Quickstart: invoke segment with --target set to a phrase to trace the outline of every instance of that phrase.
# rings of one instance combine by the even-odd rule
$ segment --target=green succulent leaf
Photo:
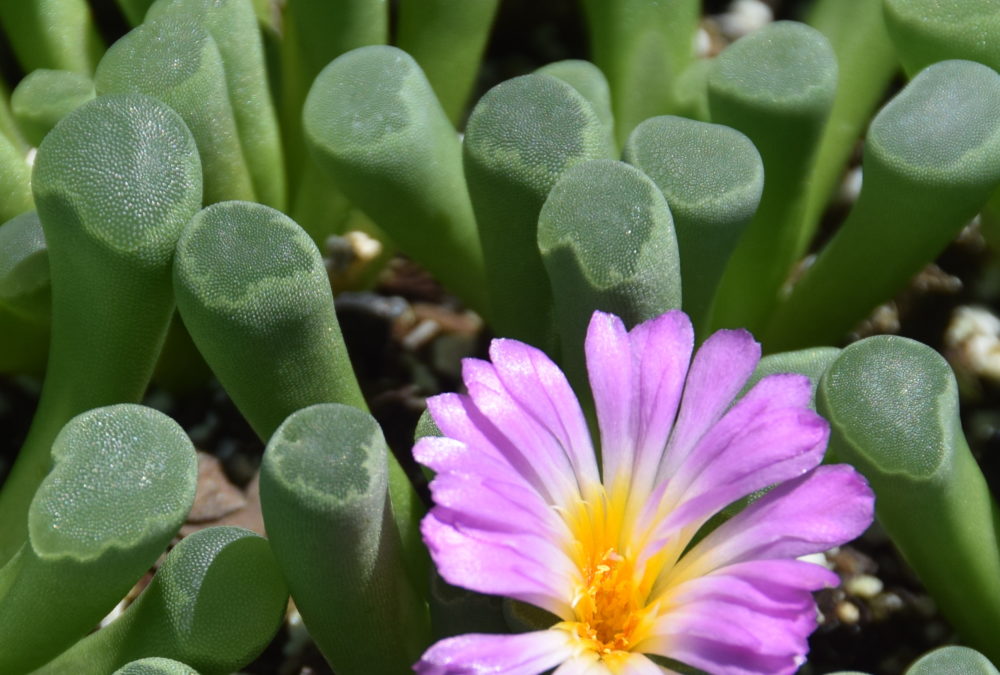
[[[261,499],[266,524],[279,563],[301,615],[325,657],[338,673],[404,672],[429,643],[429,626],[425,601],[416,591],[412,579],[418,579],[421,587],[426,584],[427,561],[405,560],[388,495],[388,450],[378,424],[369,415],[352,407],[335,404],[320,404],[298,411],[285,421],[269,442],[261,472]]]
[[[150,657],[131,662],[115,671],[112,675],[199,675],[195,670],[188,666],[175,660],[157,657]]]
[[[17,647],[0,650],[0,672],[28,672],[48,661],[82,637],[111,610],[160,555],[182,524],[196,496],[197,464],[191,441],[174,421],[157,411],[136,405],[126,404],[92,410],[75,417],[61,431],[51,449],[55,465],[38,489],[28,514],[29,540],[6,566],[0,569],[0,643]]]
[[[972,3],[959,0],[883,0],[886,27],[907,72],[911,77],[932,63],[952,59],[965,59],[982,63],[996,70],[1000,69],[1000,43],[996,40],[1000,32],[1000,2],[996,0],[978,0]]]
[[[800,23],[779,21],[736,41],[716,58],[708,80],[711,121],[732,127],[747,135],[760,153],[766,178],[759,206],[725,270],[714,308],[713,327],[745,327],[759,335],[778,300],[780,288],[807,242],[803,232],[807,194],[806,183],[824,125],[832,107],[837,85],[837,60],[829,41],[818,31]]]
[[[223,675],[237,671],[248,664],[263,651],[282,623],[287,602],[287,591],[267,541],[244,529],[233,527],[212,527],[192,533],[173,548],[147,588],[114,622],[82,640],[38,671],[38,675],[101,675],[112,672],[135,660],[158,657],[180,661],[203,675]]]
[[[934,650],[926,654],[913,663],[906,671],[906,675],[998,675],[1000,671],[982,654],[971,648],[959,646],[946,646]]]
[[[359,48],[337,58],[320,73],[313,85],[302,112],[306,137],[317,163],[332,174],[338,187],[401,247],[474,308],[486,314],[487,292],[479,237],[463,174],[460,142],[421,69],[410,55],[394,47],[376,45]]]
[[[91,76],[104,47],[94,23],[90,8],[86,0],[24,0],[0,3],[0,23],[24,72],[28,73],[38,69],[68,70]]]
[[[552,189],[540,213],[538,223],[538,242],[555,300],[555,310],[565,368],[578,390],[585,390],[587,381],[583,344],[588,324],[595,309],[616,313],[630,327],[681,305],[680,262],[671,211],[656,184],[638,169],[616,160],[591,160],[574,166],[564,172]]]
[[[138,26],[110,47],[98,66],[95,78],[96,91],[102,96],[111,93],[141,93],[157,98],[178,112],[195,138],[203,167],[205,204],[209,204],[229,199],[255,199],[255,193],[240,140],[227,86],[225,65],[215,40],[197,16],[184,13],[173,13]]]
[[[15,143],[4,134],[0,134],[0,222],[5,222],[18,215],[30,211],[33,207],[31,189],[31,169],[26,160],[25,154],[21,151]]]
[[[1000,514],[961,431],[957,387],[951,368],[934,350],[920,343],[893,335],[864,339],[845,348],[823,376],[817,395],[817,409],[831,422],[830,456],[836,461],[848,461],[868,478],[876,494],[876,516],[963,639],[996,660],[1000,655],[994,627],[1000,624],[1000,549],[996,528]]]
[[[610,87],[606,78],[600,69],[592,63],[582,60],[565,60],[548,64],[538,69],[536,73],[552,76],[568,84],[589,102],[605,129],[610,143],[615,144],[614,135],[615,131],[614,120],[612,111]]]
[[[410,0],[399,5],[396,44],[414,58],[426,75],[450,121],[455,125],[460,122],[479,69],[481,57],[486,46],[491,26],[500,0],[466,0],[457,3],[450,0]]]
[[[985,203],[1000,181],[1000,120],[995,113],[1000,106],[1000,75],[983,65],[967,61],[947,61],[932,65],[915,78],[876,116],[869,129],[863,163],[864,181],[859,199],[844,224],[808,270],[775,315],[768,333],[768,348],[787,349],[837,340],[879,303],[887,300],[944,248]]]
[[[51,290],[47,248],[44,233],[36,211],[29,211],[14,218],[0,226],[0,306],[36,323],[48,324],[51,312]]]
[[[52,293],[52,339],[44,388],[30,432],[0,496],[0,562],[6,561],[25,539],[27,509],[35,489],[48,470],[51,443],[63,425],[80,412],[115,403],[138,401],[148,383],[174,308],[169,269],[181,230],[201,203],[201,167],[194,140],[178,114],[164,104],[143,95],[102,96],[70,112],[46,137],[38,151],[33,174],[34,197],[47,244]]]
[[[20,129],[29,143],[34,146],[38,146],[46,134],[67,114],[95,97],[94,83],[90,78],[77,72],[62,70],[39,69],[30,73],[17,85],[11,96],[11,109]]]
[[[549,75],[533,74],[508,80],[488,91],[477,104],[468,121],[464,145],[464,168],[484,252],[494,328],[497,332],[551,350],[555,342],[552,295],[537,243],[537,217],[551,188],[564,171],[575,164],[592,159],[611,158],[614,153],[601,122],[591,105],[571,86]]]
[[[759,153],[748,138],[733,128],[663,115],[643,121],[631,134],[624,149],[624,160],[640,169],[654,181],[665,197],[674,219],[679,250],[685,311],[690,315],[701,333],[705,333],[709,311],[725,267],[759,204],[764,184],[764,170]]]
[[[179,242],[174,263],[174,281],[179,312],[201,353],[260,438],[266,440],[286,417],[303,406],[324,401],[337,401],[365,408],[340,332],[327,275],[320,253],[308,235],[292,219],[269,207],[247,202],[224,202],[203,209],[191,220]]]

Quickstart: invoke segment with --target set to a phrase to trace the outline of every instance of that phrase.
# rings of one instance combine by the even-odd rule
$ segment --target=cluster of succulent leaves
[[[556,356],[581,391],[583,330],[593,309],[612,311],[632,324],[682,306],[703,338],[718,327],[749,327],[768,351],[758,374],[796,370],[815,379],[817,408],[832,422],[831,459],[853,463],[875,487],[879,520],[967,644],[1000,661],[1000,549],[997,507],[961,433],[955,376],[942,358],[921,343],[885,335],[835,349],[849,329],[932,259],[977,212],[988,229],[1000,218],[1000,15],[996,1],[817,0],[804,23],[778,22],[740,39],[710,60],[692,54],[701,9],[697,1],[582,0],[593,60],[557,62],[495,86],[469,108],[469,97],[499,0],[403,0],[390,47],[387,0],[288,0],[279,22],[267,0],[118,0],[133,29],[106,49],[85,0],[0,1],[2,31],[27,76],[0,100],[0,373],[45,373],[41,399],[24,446],[0,494],[0,673],[224,673],[253,661],[280,627],[289,592],[313,638],[337,673],[404,672],[433,638],[460,632],[509,630],[517,612],[434,578],[416,526],[425,508],[366,408],[340,335],[329,280],[316,242],[353,227],[365,229],[418,261],[499,334],[525,340]],[[266,446],[259,485],[268,539],[237,528],[213,527],[188,536],[169,552],[146,590],[113,623],[90,632],[164,552],[192,505],[197,471],[192,442],[171,418],[138,404],[155,370],[166,382],[184,381],[191,362],[186,333]],[[806,252],[858,138],[864,136],[864,184],[846,220],[792,285],[787,280]],[[925,656],[909,672],[998,672],[976,650],[951,648]],[[909,82],[876,112],[901,64]]]

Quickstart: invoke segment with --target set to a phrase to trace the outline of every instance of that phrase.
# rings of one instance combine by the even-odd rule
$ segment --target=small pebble
[[[850,602],[846,601],[839,603],[836,607],[836,616],[843,624],[854,624],[858,622],[860,618],[860,612],[857,606]]]
[[[876,621],[881,621],[886,619],[891,615],[901,610],[905,607],[905,603],[897,594],[890,592],[877,594],[869,603],[873,616]]]
[[[860,598],[867,599],[873,598],[883,591],[884,584],[880,579],[874,576],[866,574],[862,574],[853,577],[847,580],[844,585],[847,592],[852,595]]]

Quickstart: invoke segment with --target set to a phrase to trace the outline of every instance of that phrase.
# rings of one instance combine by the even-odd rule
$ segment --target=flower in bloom
[[[873,496],[864,478],[847,465],[819,466],[829,434],[827,422],[809,409],[811,385],[804,375],[768,375],[734,403],[760,358],[760,347],[746,331],[720,331],[711,336],[691,359],[694,333],[686,315],[674,310],[627,331],[619,318],[600,312],[593,314],[584,346],[600,437],[599,460],[582,409],[559,368],[540,351],[516,340],[494,340],[489,361],[467,360],[462,371],[469,395],[444,394],[429,400],[430,412],[444,437],[422,439],[413,450],[418,461],[438,472],[430,485],[435,506],[422,523],[422,533],[441,576],[449,583],[482,593],[502,595],[546,610],[556,616],[548,629],[511,635],[470,634],[444,639],[427,650],[414,669],[425,674],[495,673],[529,675],[555,670],[555,675],[654,674],[674,672],[648,658],[653,654],[712,673],[729,675],[792,673],[803,663],[817,616],[812,591],[838,583],[835,573],[799,558],[855,539],[873,520]],[[694,544],[692,540],[708,519],[733,502],[772,485],[771,490]]]

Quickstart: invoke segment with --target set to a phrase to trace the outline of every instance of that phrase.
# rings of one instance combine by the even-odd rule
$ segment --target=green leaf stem
[[[828,121],[823,131],[808,184],[808,205],[800,245],[806,248],[831,197],[835,192],[857,141],[884,96],[890,80],[899,68],[898,57],[886,31],[882,13],[882,0],[820,0],[811,7],[807,22],[828,38],[838,61],[837,91]]]
[[[673,112],[673,88],[677,77],[693,58],[694,40],[700,16],[700,3],[695,0],[672,0],[668,2],[650,2],[646,0],[582,0],[590,40],[592,59],[607,76],[610,86],[619,144],[623,144],[636,125],[650,117]]]
[[[340,674],[405,672],[429,643],[429,625],[426,605],[415,590],[410,579],[419,578],[421,587],[426,585],[427,561],[414,570],[403,556],[388,494],[388,449],[377,422],[359,409],[337,404],[319,404],[290,415],[269,442],[261,470],[261,500],[266,525],[276,556],[304,622],[331,666]]]
[[[877,304],[889,298],[951,241],[987,200],[1000,181],[1000,120],[995,113],[1000,107],[1000,75],[981,64],[965,61],[945,61],[927,68],[878,114],[869,129],[863,162],[864,180],[859,198],[845,222],[776,313],[767,334],[767,348],[778,350],[836,341]]]
[[[82,640],[47,665],[37,671],[37,675],[105,675],[133,661],[150,657],[167,658],[185,663],[202,675],[225,675],[239,670],[255,659],[269,643],[282,623],[287,602],[287,591],[267,541],[249,531],[235,527],[212,527],[192,533],[173,548],[147,588],[114,622]]]
[[[761,154],[766,178],[760,204],[728,264],[715,302],[713,327],[744,327],[759,335],[777,300],[780,290],[803,247],[803,228],[807,194],[806,183],[820,136],[834,100],[837,80],[837,59],[827,39],[817,31],[801,23],[779,21],[736,41],[717,57],[709,78],[709,103],[712,122],[728,125],[746,134]]]
[[[408,54],[394,47],[378,45],[358,48],[335,59],[317,76],[303,110],[305,134],[316,161],[331,174],[343,192],[398,244],[473,308],[487,315],[487,289],[479,238],[463,173],[461,144],[420,67]]]
[[[822,378],[817,395],[817,408],[831,423],[829,454],[836,461],[848,461],[866,476],[876,493],[876,517],[964,640],[992,658],[1000,659],[1000,644],[996,640],[996,628],[1000,623],[1000,543],[997,536],[1000,515],[978,466],[969,450],[960,425],[957,384],[949,366],[939,354],[921,343],[895,336],[877,336],[857,342],[844,349]]]
[[[614,153],[602,123],[590,104],[571,86],[549,75],[533,74],[507,80],[488,91],[477,104],[468,121],[464,145],[464,168],[485,257],[493,324],[497,333],[523,340],[552,352],[555,341],[552,295],[537,243],[537,218],[547,195],[561,174],[572,165],[591,159],[611,158]]]
[[[685,312],[690,316],[704,338],[711,305],[726,264],[758,206],[764,183],[764,172],[760,156],[753,144],[741,133],[728,127],[669,116],[663,116],[645,120],[631,133],[624,150],[625,160],[640,169],[653,180],[665,196],[674,220],[679,250]]]
[[[91,410],[72,419],[57,436],[52,449],[55,466],[39,487],[29,512],[29,539],[0,572],[0,645],[0,672],[21,673],[34,670],[79,640],[108,613],[155,561],[179,529],[194,500],[198,466],[190,439],[173,420],[154,410],[137,405],[125,404]]]
[[[0,23],[23,70],[29,72],[41,68],[73,71],[84,75],[91,76],[103,50],[104,46],[94,24],[90,8],[85,0],[6,0],[0,3]]]
[[[213,37],[196,15],[171,14],[141,25],[124,36],[109,49],[98,66],[94,81],[99,95],[114,93],[142,93],[159,99],[179,113],[195,138],[202,162],[205,204],[232,199],[255,199],[255,192],[242,148],[227,86],[226,71],[220,51]]]
[[[457,3],[450,0],[409,0],[400,4],[396,40],[398,46],[412,56],[426,75],[449,120],[456,125],[460,122],[479,69],[480,62],[500,0],[465,0]]]
[[[666,200],[654,182],[641,171],[627,164],[613,160],[592,160],[568,168],[556,182],[542,208],[538,219],[538,244],[553,293],[564,368],[578,390],[586,390],[587,378],[583,345],[588,324],[595,309],[612,312],[621,317],[628,328],[681,305],[681,271],[673,220]]]
[[[48,471],[51,443],[63,425],[80,412],[114,403],[137,401],[145,390],[174,308],[169,269],[181,230],[201,203],[201,168],[194,140],[179,116],[162,103],[142,95],[118,95],[97,98],[66,116],[46,137],[38,151],[33,174],[34,196],[47,243],[52,293],[52,338],[44,387],[29,434],[0,495],[0,564],[18,550],[26,535],[27,509],[37,486]]]

